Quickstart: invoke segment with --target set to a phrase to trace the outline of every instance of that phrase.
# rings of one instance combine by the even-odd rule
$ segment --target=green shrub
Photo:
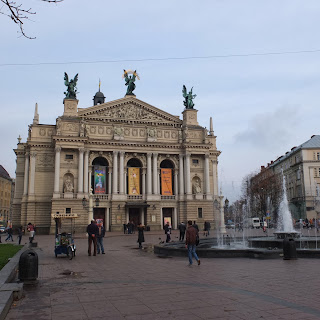
[[[22,245],[6,244],[1,244],[0,247],[0,271],[7,263],[9,258],[11,258],[23,247]]]

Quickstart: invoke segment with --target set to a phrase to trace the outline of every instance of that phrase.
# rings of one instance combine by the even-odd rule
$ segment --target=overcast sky
[[[209,127],[209,117],[213,118],[214,133],[217,137],[217,147],[222,152],[219,158],[219,181],[223,194],[232,201],[237,198],[243,177],[282,155],[293,147],[306,141],[314,134],[319,134],[320,52],[319,34],[320,26],[320,0],[301,1],[289,0],[209,0],[193,1],[183,0],[141,1],[102,1],[66,0],[56,5],[34,0],[23,0],[26,6],[33,8],[37,13],[30,22],[24,22],[26,34],[37,37],[33,41],[19,36],[17,27],[6,16],[0,15],[1,42],[0,59],[1,153],[0,162],[9,173],[11,177],[15,177],[15,156],[14,151],[20,133],[23,143],[27,138],[28,124],[32,124],[35,102],[39,104],[40,124],[55,124],[55,119],[63,113],[64,71],[72,77],[79,72],[78,90],[79,108],[92,107],[92,100],[101,78],[101,90],[108,101],[122,98],[127,91],[122,78],[123,69],[137,69],[141,80],[137,81],[135,93],[137,98],[180,117],[183,110],[182,84],[192,88],[197,96],[194,101],[200,125]],[[211,58],[173,59],[166,58],[209,57]],[[292,55],[287,52],[301,52]]]

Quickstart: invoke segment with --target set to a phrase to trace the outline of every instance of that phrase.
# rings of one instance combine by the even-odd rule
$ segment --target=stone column
[[[113,194],[117,194],[118,192],[118,162],[117,164],[118,158],[118,151],[113,151]]]
[[[140,208],[140,214],[141,220],[140,220],[143,226],[145,224],[144,217],[144,208]]]
[[[106,208],[106,222],[105,227],[106,225],[106,231],[110,231],[110,208]]]
[[[146,193],[146,171],[144,167],[142,170],[142,195],[144,196]]]
[[[217,164],[217,160],[213,160],[212,162],[213,176],[213,194],[214,196],[218,196],[218,181]]]
[[[190,168],[190,156],[191,156],[188,152],[186,155],[185,161],[186,159],[186,192],[187,194],[191,194],[192,193],[191,186]]]
[[[35,187],[35,174],[36,156],[36,152],[31,152],[30,155],[30,180],[29,191],[29,195],[34,195]]]
[[[88,181],[85,191],[87,193],[91,192],[90,191],[91,186],[92,172],[92,168],[90,165],[90,169],[88,171]]]
[[[108,170],[108,194],[111,194],[112,192],[112,168],[109,167]]]
[[[174,170],[174,195],[177,196],[178,194],[178,173],[176,169],[172,169]]]
[[[153,194],[158,194],[158,177],[157,160],[158,155],[157,153],[153,153]]]
[[[87,150],[85,151],[84,164],[84,184],[83,182],[84,188],[83,190],[86,194],[88,191],[88,169],[89,155],[89,151]]]
[[[78,170],[78,193],[83,193],[83,160],[84,150],[83,148],[79,148],[79,153]]]
[[[125,152],[121,151],[118,153],[120,154],[119,169],[119,192],[120,194],[124,194],[124,153]]]
[[[151,184],[152,179],[152,175],[151,158],[152,154],[150,153],[148,153],[147,156],[147,193],[148,195],[152,194],[152,182]]]
[[[210,183],[209,166],[209,154],[205,154],[204,172],[205,184],[205,188],[204,193],[209,194],[210,194]]]
[[[55,149],[55,168],[54,185],[54,193],[58,194],[59,193],[60,175],[60,163],[61,147],[57,146]]]
[[[184,169],[183,160],[183,156],[181,153],[179,156],[179,193],[180,195],[184,195]]]
[[[173,220],[173,229],[177,229],[177,209],[178,208],[174,207],[174,212],[173,217],[174,215]]]
[[[28,193],[29,171],[29,155],[28,151],[25,155],[25,162],[24,179],[24,188],[23,195],[27,195]]]
[[[124,173],[124,193],[127,194],[127,168],[125,168]]]
[[[159,168],[158,172],[157,185],[158,194],[161,194],[160,182],[161,176],[161,171]]]

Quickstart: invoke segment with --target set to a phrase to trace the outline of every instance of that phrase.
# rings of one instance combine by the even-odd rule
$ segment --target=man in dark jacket
[[[192,266],[192,255],[194,256],[198,264],[199,266],[200,264],[200,260],[197,255],[196,252],[196,241],[198,234],[198,230],[192,226],[192,222],[190,219],[188,222],[188,226],[186,234],[186,246],[188,250],[189,266]]]
[[[105,235],[105,229],[102,224],[99,224],[98,226],[97,243],[97,254],[100,254],[100,250],[102,254],[105,254],[104,249],[103,243],[103,239]]]
[[[94,252],[93,256],[96,256],[97,246],[97,236],[99,231],[97,226],[95,220],[93,220],[92,219],[91,224],[89,224],[87,228],[88,238],[88,255],[91,256],[91,245],[93,242]]]
[[[185,234],[186,228],[186,224],[185,226],[184,222],[181,222],[179,226],[180,235],[179,236],[179,241],[184,241]]]

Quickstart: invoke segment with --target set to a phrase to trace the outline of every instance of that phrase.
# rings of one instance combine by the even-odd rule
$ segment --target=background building
[[[13,188],[12,187],[13,181],[8,173],[3,167],[4,166],[0,165],[0,220],[5,221],[7,221],[11,219],[11,202],[12,192]]]
[[[197,110],[192,108],[183,110],[181,119],[138,99],[133,95],[127,95],[122,99],[106,102],[103,94],[99,90],[94,97],[94,105],[87,108],[78,108],[78,99],[64,99],[64,108],[62,116],[58,117],[55,125],[40,124],[37,104],[33,122],[29,127],[28,140],[24,143],[19,142],[15,151],[17,159],[15,197],[13,207],[13,221],[15,225],[31,223],[37,224],[37,232],[44,233],[54,232],[54,221],[51,214],[77,214],[76,229],[83,232],[92,217],[102,219],[107,230],[121,230],[127,221],[141,222],[149,226],[151,230],[160,230],[167,219],[175,229],[180,221],[195,220],[201,225],[206,219],[212,223],[219,218],[219,210],[213,207],[214,200],[219,199],[217,165],[220,152],[216,147],[216,138],[210,120],[210,131],[197,123]]]
[[[294,219],[306,219],[319,218],[320,210],[320,135],[314,135],[307,141],[296,147],[293,147],[289,152],[268,164],[267,168],[261,166],[261,172],[251,178],[250,192],[257,203],[259,201],[263,217],[268,211],[272,211],[275,216],[277,215],[278,206],[281,199],[283,190],[282,185],[282,171],[285,178],[285,183],[288,201],[290,210]]]

